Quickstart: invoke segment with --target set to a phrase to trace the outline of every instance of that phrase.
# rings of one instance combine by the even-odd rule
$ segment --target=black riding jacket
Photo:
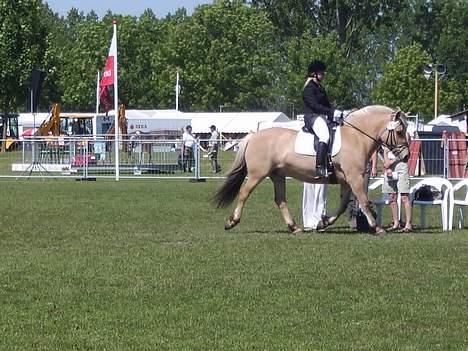
[[[322,115],[326,115],[329,121],[333,121],[334,110],[335,110],[329,101],[325,89],[321,85],[312,80],[311,79],[306,86],[303,91],[304,111],[304,116]]]

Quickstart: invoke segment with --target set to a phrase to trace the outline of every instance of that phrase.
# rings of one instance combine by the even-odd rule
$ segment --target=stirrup
[[[326,178],[328,177],[328,173],[326,168],[324,167],[318,167],[316,168],[315,179]]]

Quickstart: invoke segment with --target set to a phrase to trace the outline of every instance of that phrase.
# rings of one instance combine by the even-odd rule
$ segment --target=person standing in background
[[[408,165],[409,153],[395,155],[392,151],[384,147],[384,183],[382,187],[383,193],[389,194],[391,213],[392,211],[392,224],[386,231],[392,231],[399,230],[400,233],[410,233],[412,230],[412,204],[409,197],[410,185],[409,178]],[[405,226],[401,229],[399,218],[399,211],[397,202],[398,192],[401,196],[401,201],[405,210]],[[409,146],[411,140],[410,136],[407,132],[406,135],[407,141]]]
[[[327,184],[318,184],[304,183],[303,194],[302,210],[303,224],[304,231],[308,232],[316,230],[318,225],[322,219],[322,216],[326,214],[326,204],[327,188]]]
[[[217,130],[215,125],[211,125],[210,128],[211,135],[209,140],[208,147],[208,157],[209,157],[213,173],[217,173],[221,171],[221,167],[218,163],[219,139],[219,134]]]
[[[189,172],[193,172],[194,154],[193,149],[195,145],[196,140],[192,133],[192,127],[189,125],[187,125],[184,133],[182,139],[182,146],[183,164],[183,168],[184,172],[188,171]]]

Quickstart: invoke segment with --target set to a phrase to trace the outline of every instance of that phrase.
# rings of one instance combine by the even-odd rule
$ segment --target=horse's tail
[[[235,200],[240,190],[242,184],[247,175],[247,167],[245,157],[245,152],[249,141],[253,134],[248,134],[240,143],[238,152],[231,168],[226,175],[228,177],[212,197],[212,202],[219,208],[228,206]]]

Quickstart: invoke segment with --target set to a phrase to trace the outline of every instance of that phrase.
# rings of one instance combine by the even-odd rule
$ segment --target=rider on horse
[[[316,158],[316,178],[327,177],[327,170],[326,161],[330,136],[328,125],[328,121],[333,121],[334,113],[334,108],[329,101],[326,93],[324,89],[320,84],[325,77],[326,65],[318,59],[310,63],[308,67],[308,75],[305,83],[303,93],[305,130],[318,136],[319,141]]]

